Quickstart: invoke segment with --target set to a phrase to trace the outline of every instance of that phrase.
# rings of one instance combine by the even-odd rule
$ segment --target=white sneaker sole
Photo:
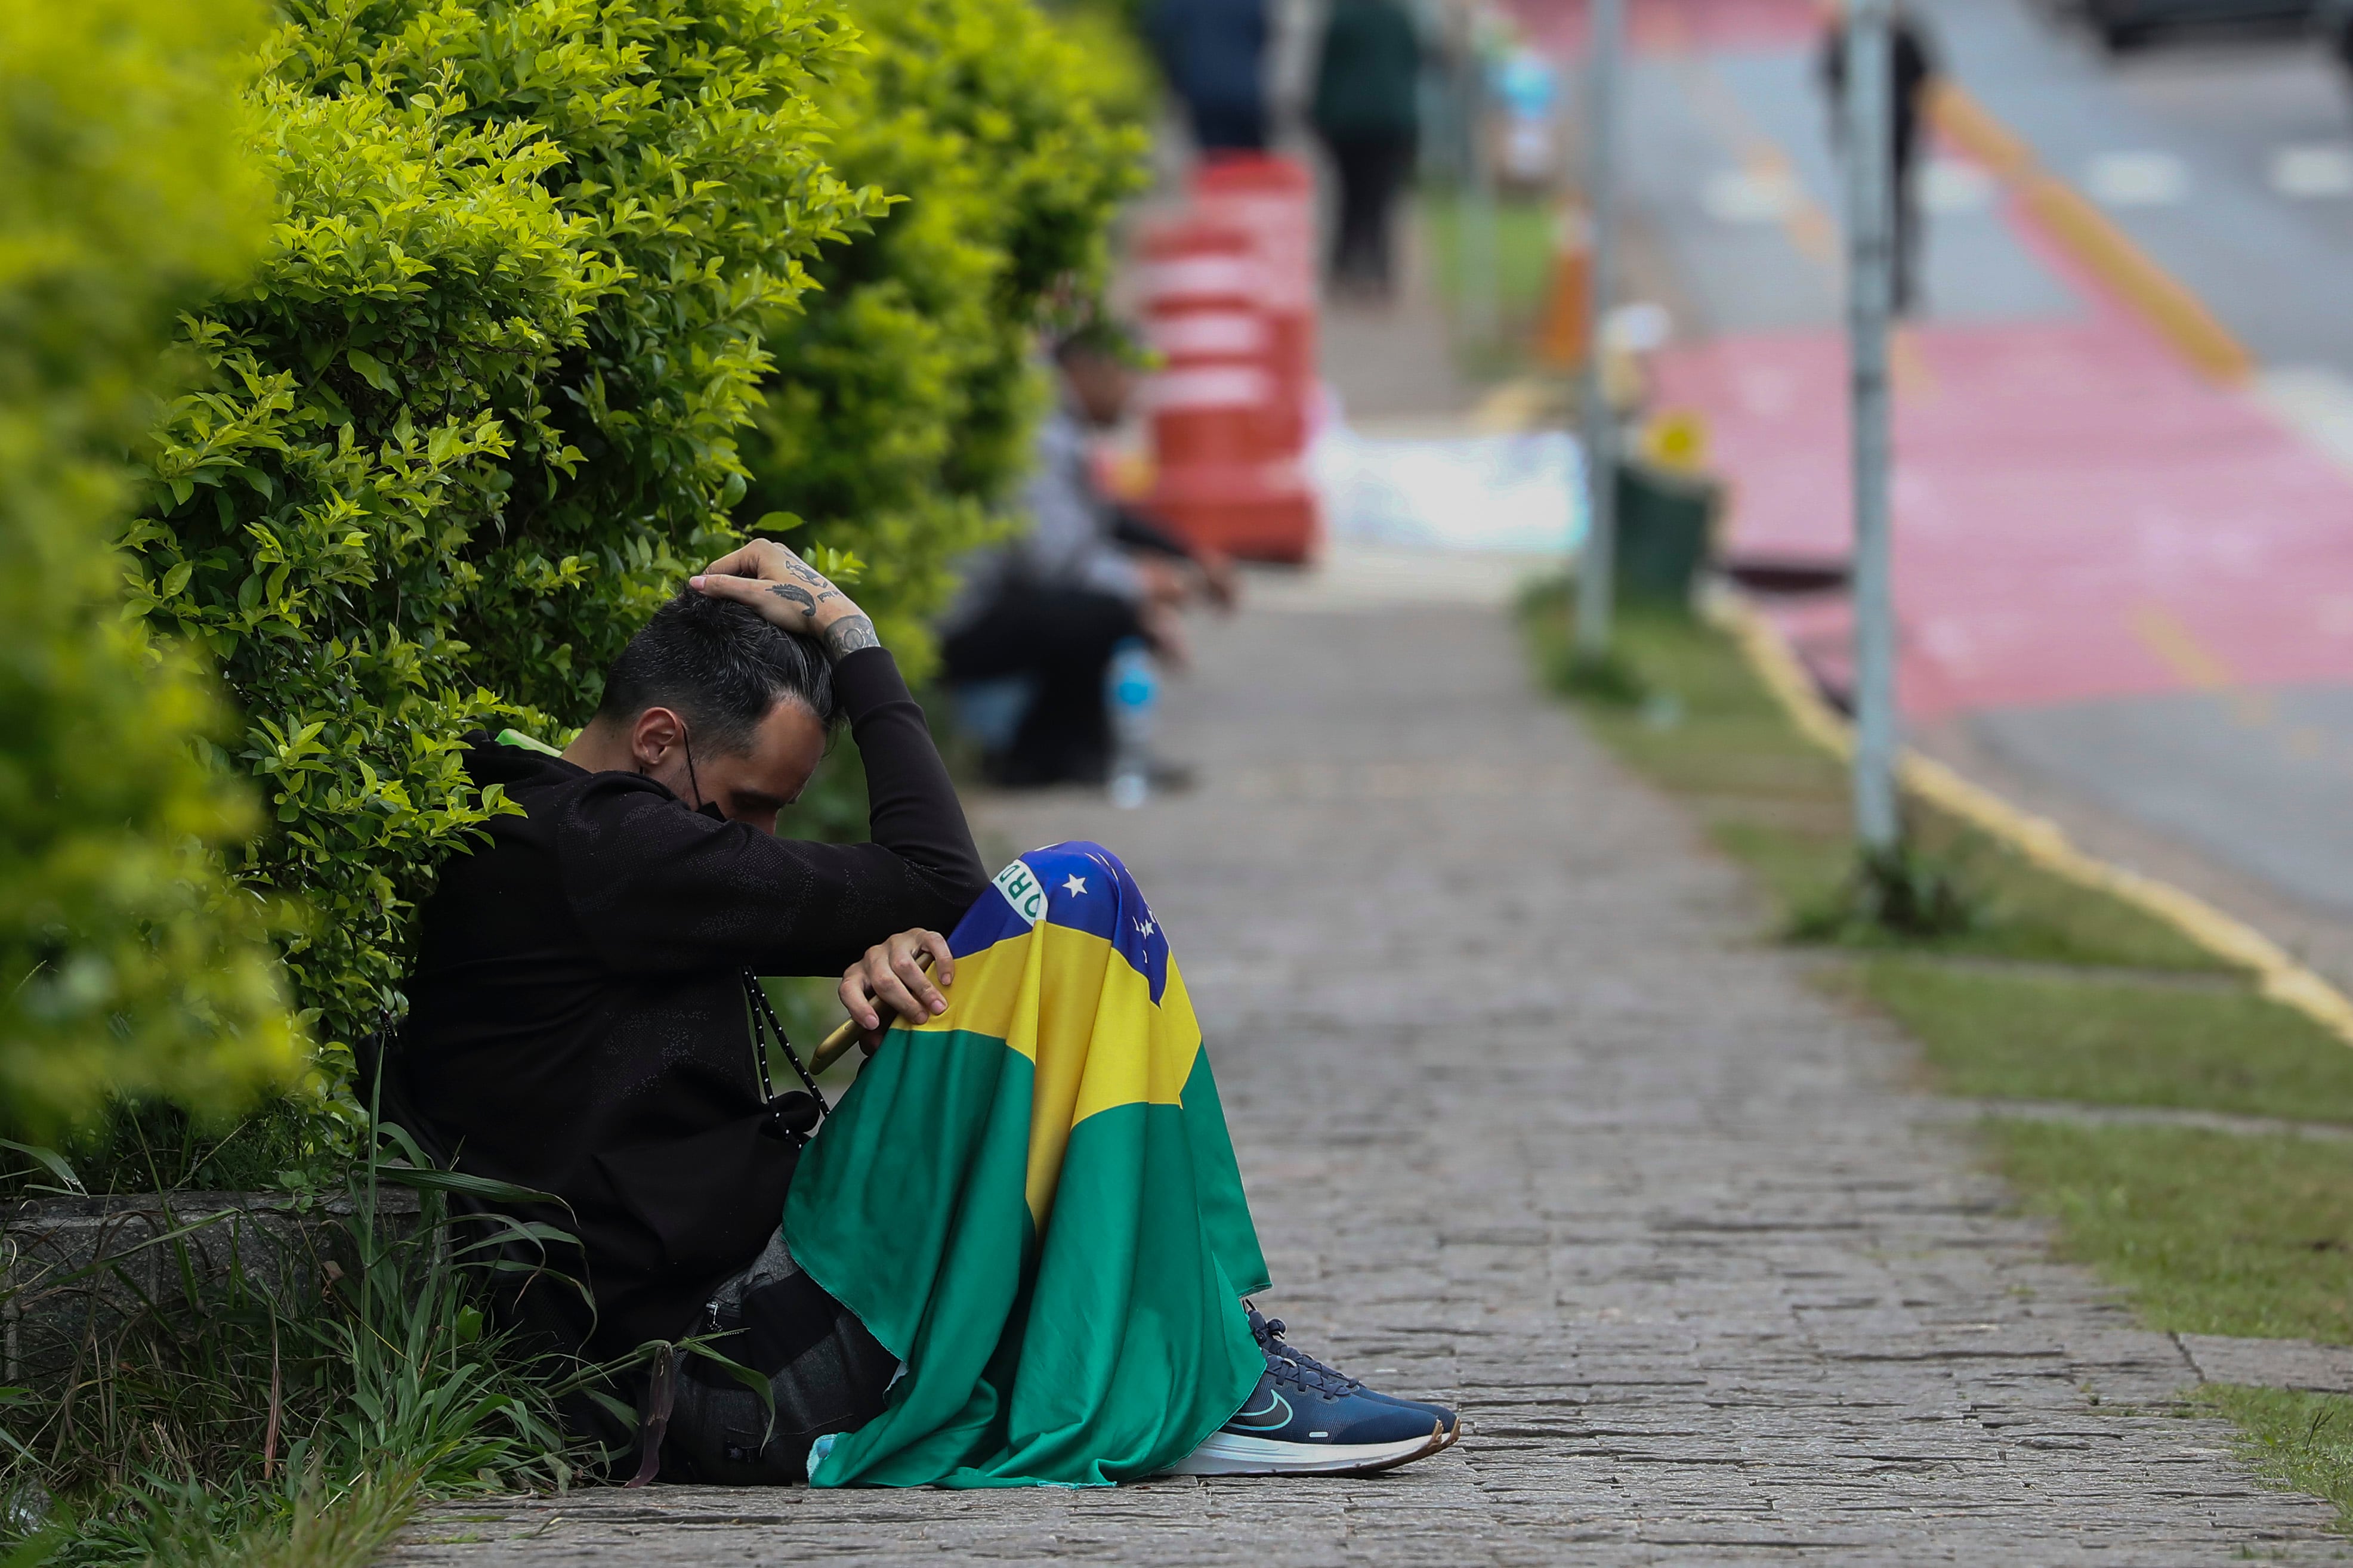
[[[1452,1443],[1456,1435],[1434,1425],[1430,1435],[1387,1444],[1348,1445],[1288,1442],[1221,1432],[1214,1434],[1166,1474],[1211,1476],[1308,1474],[1367,1474],[1402,1465],[1435,1453]]]

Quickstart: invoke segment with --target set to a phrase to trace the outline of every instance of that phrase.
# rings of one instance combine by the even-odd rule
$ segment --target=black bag
[[[706,1337],[712,1351],[765,1378],[774,1409],[729,1369],[692,1352],[662,1352],[652,1367],[635,1368],[610,1378],[606,1393],[639,1412],[635,1426],[582,1389],[562,1401],[562,1417],[571,1432],[596,1443],[606,1456],[590,1474],[726,1485],[786,1485],[805,1480],[807,1454],[818,1435],[851,1430],[880,1414],[898,1363],[853,1316],[801,1272],[786,1246],[780,1224],[757,1258],[715,1286],[694,1323],[681,1326],[680,1338]],[[790,1044],[756,979],[744,973],[759,1087],[769,1117],[765,1131],[798,1152],[826,1112],[822,1095]],[[542,1279],[518,1296],[501,1292],[493,1310],[522,1345],[544,1352],[569,1352],[588,1331],[587,1307],[555,1282]],[[380,1099],[385,1117],[407,1128],[434,1164],[449,1165],[454,1151],[403,1094],[400,1075],[387,1070],[388,1027],[365,1042],[359,1055],[363,1084]],[[805,1088],[775,1094],[766,1058],[771,1034]],[[512,1242],[495,1251],[525,1270],[545,1261],[529,1247]],[[452,1213],[487,1213],[491,1205],[453,1194]]]
[[[703,1338],[714,1352],[765,1379],[767,1402],[728,1366],[689,1350],[655,1366],[641,1410],[638,1477],[719,1485],[778,1485],[805,1480],[808,1453],[818,1436],[852,1430],[881,1413],[898,1363],[853,1315],[805,1275],[791,1257],[780,1226],[748,1267],[719,1283],[687,1337]],[[744,974],[757,1073],[774,1135],[801,1148],[827,1109],[816,1084],[786,1037],[755,975]],[[806,1088],[779,1097],[773,1092],[767,1067],[767,1038],[770,1035]]]
[[[721,1485],[778,1485],[805,1480],[809,1451],[818,1436],[852,1430],[881,1414],[898,1363],[849,1312],[801,1271],[790,1254],[780,1229],[753,1265],[718,1286],[695,1329],[720,1355],[765,1377],[774,1410],[728,1368],[687,1349],[677,1359],[670,1413],[659,1436],[659,1478],[665,1480]]]

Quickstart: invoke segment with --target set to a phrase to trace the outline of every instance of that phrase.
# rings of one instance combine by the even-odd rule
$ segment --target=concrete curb
[[[1898,760],[1902,787],[2007,845],[2040,868],[2080,885],[2107,893],[2153,915],[2217,956],[2253,973],[2263,995],[2301,1012],[2349,1045],[2353,1043],[2353,1000],[2262,932],[2180,888],[2091,856],[2073,846],[2055,822],[2029,813],[1944,764],[1906,748]],[[1852,728],[1823,698],[1777,630],[1753,605],[1729,594],[1715,594],[1705,604],[1707,618],[1731,635],[1750,665],[1803,735],[1841,758],[1852,754]]]
[[[2253,357],[2193,291],[2144,251],[2127,234],[2071,184],[2042,166],[2031,146],[1998,121],[1981,102],[1957,83],[1948,80],[1933,95],[1928,114],[1937,131],[2013,191],[2047,235],[2138,314],[2194,368],[2212,381],[2232,386],[2245,383],[2255,370]]]

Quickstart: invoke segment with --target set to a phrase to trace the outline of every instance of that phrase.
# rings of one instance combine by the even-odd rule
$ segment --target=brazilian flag
[[[1100,846],[1074,842],[1031,852],[1008,866],[950,936],[955,973],[942,1016],[893,1029],[803,1157],[786,1204],[786,1236],[796,1260],[906,1364],[882,1415],[837,1441],[811,1476],[815,1485],[1103,1485],[1152,1474],[1180,1459],[1244,1405],[1264,1368],[1238,1300],[1268,1283],[1198,1026],[1163,933],[1124,866]]]

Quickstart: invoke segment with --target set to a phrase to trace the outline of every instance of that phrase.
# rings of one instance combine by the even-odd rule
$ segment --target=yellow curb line
[[[2067,183],[2041,166],[2031,146],[2005,127],[1966,89],[1949,79],[1930,98],[1930,117],[1938,131],[2014,190],[2052,237],[2133,307],[2199,371],[2217,382],[2233,385],[2248,380],[2255,366],[2251,353],[2189,289],[2164,268],[2100,210]]]
[[[2021,809],[1942,763],[1906,748],[1899,756],[1899,777],[1906,791],[2007,845],[2035,866],[2073,883],[2110,894],[2153,915],[2209,952],[2253,973],[2263,995],[2304,1014],[2349,1044],[2353,1042],[2353,1000],[2257,930],[2177,887],[2096,858],[2073,846],[2056,824]],[[1733,636],[1744,657],[1802,734],[1840,757],[1852,756],[1852,727],[1823,698],[1778,633],[1751,605],[1725,594],[1709,599],[1707,618]]]

